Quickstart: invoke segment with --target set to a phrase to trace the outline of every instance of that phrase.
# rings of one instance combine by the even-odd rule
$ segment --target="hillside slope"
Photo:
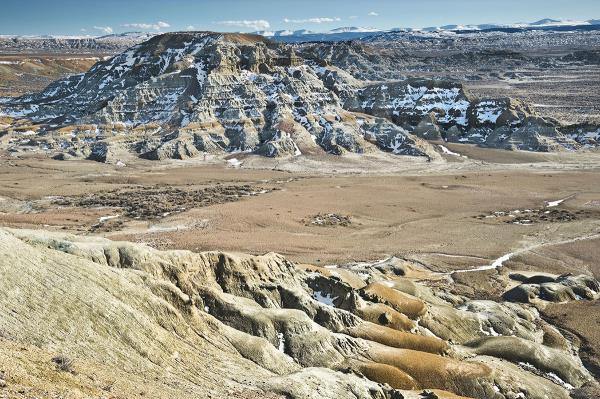
[[[273,43],[260,36],[198,32],[161,34],[108,60],[99,62],[86,73],[55,82],[41,93],[0,101],[0,112],[13,119],[5,128],[9,150],[16,153],[37,151],[66,158],[81,157],[108,162],[132,156],[153,159],[197,157],[200,153],[250,152],[271,157],[310,154],[366,153],[376,151],[435,159],[440,157],[424,139],[473,143],[492,147],[538,151],[570,150],[597,146],[597,127],[587,126],[564,130],[556,121],[545,120],[534,114],[526,105],[507,99],[478,100],[470,98],[458,82],[423,80],[377,83],[360,81],[316,56],[301,58],[287,45]]]
[[[393,258],[374,266],[335,270],[311,266],[298,266],[273,253],[259,256],[212,252],[158,251],[143,245],[39,231],[1,229],[0,234],[0,306],[8,310],[0,316],[0,348],[14,354],[16,345],[25,345],[15,364],[0,356],[3,385],[18,398],[34,393],[46,398],[65,391],[67,397],[95,397],[112,395],[166,397],[228,397],[345,398],[419,398],[422,389],[437,390],[440,398],[456,398],[453,394],[476,398],[514,398],[525,392],[525,398],[569,398],[568,390],[593,381],[565,339],[555,330],[546,326],[533,309],[513,303],[460,300],[414,282],[411,277],[426,278],[427,271]],[[589,291],[599,283],[579,276],[566,282],[574,290]]]

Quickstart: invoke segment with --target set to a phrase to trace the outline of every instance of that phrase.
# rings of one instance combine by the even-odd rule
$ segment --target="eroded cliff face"
[[[570,127],[561,126],[557,121],[545,120],[538,115],[524,102],[508,98],[477,100],[471,99],[465,92],[461,84],[453,82],[410,79],[405,81],[370,85],[351,93],[346,93],[344,107],[350,110],[367,113],[388,119],[419,137],[430,140],[444,140],[450,142],[477,144],[484,147],[544,152],[588,148],[598,146],[596,127],[592,126]]]
[[[8,149],[13,151],[36,150],[66,158],[73,156],[110,162],[131,154],[148,159],[191,158],[201,153],[252,152],[271,157],[326,153],[336,154],[384,151],[396,154],[434,158],[439,156],[425,140],[440,140],[473,143],[492,147],[544,151],[595,146],[597,137],[592,135],[594,127],[569,130],[569,136],[562,134],[557,122],[540,119],[524,104],[508,99],[473,101],[458,83],[416,80],[378,84],[359,81],[344,71],[323,61],[299,58],[292,47],[271,42],[259,36],[194,32],[190,33],[171,33],[157,36],[91,68],[87,73],[53,83],[41,93],[0,101],[0,111],[12,119],[3,129],[9,136],[5,141]]]
[[[535,307],[528,304],[474,300],[448,293],[442,286],[445,277],[394,257],[375,264],[355,264],[337,268],[294,264],[278,254],[255,256],[214,252],[158,251],[143,245],[47,232],[0,229],[0,305],[11,310],[0,315],[0,346],[10,351],[14,344],[31,345],[37,351],[63,355],[75,360],[74,372],[93,373],[95,378],[77,380],[75,375],[56,373],[44,383],[24,377],[24,370],[35,367],[34,359],[21,355],[18,366],[2,363],[6,388],[26,392],[42,384],[48,393],[67,386],[75,397],[98,396],[106,382],[97,376],[111,372],[113,394],[128,394],[132,382],[139,381],[157,397],[196,397],[201,396],[315,398],[421,398],[422,390],[435,391],[439,398],[454,398],[458,395],[476,398],[569,398],[569,391],[594,381],[575,354],[577,349],[556,330],[541,319]],[[589,291],[596,298],[599,283],[589,278],[573,279],[570,287]],[[435,290],[416,281],[437,280]]]
[[[199,152],[223,152],[252,151],[268,156],[299,155],[303,152],[360,153],[378,149],[405,155],[426,156],[432,151],[427,144],[385,119],[351,113],[343,109],[341,101],[335,92],[326,87],[314,68],[296,56],[290,48],[269,42],[258,36],[205,33],[178,33],[158,36],[111,59],[97,64],[88,73],[57,82],[39,94],[26,97],[4,104],[12,117],[25,117],[45,126],[29,139],[48,149],[101,160],[111,159],[111,152],[128,151],[150,159],[194,157]]]

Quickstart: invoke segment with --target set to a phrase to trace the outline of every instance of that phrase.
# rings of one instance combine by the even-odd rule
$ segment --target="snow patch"
[[[496,269],[502,267],[504,263],[508,261],[513,255],[514,257],[514,253],[509,253],[502,256],[495,260],[492,264],[488,265],[481,266],[471,269],[465,269],[453,271],[452,273],[465,273],[479,271],[491,270]]]
[[[313,296],[313,298],[319,302],[329,306],[335,307],[334,302],[332,302],[338,298],[334,297],[330,294],[324,293],[320,291],[314,291]]]
[[[234,168],[238,168],[242,166],[243,162],[240,161],[236,158],[230,158],[232,159],[228,159],[227,162],[229,166]]]
[[[99,218],[98,221],[101,223],[103,223],[109,220],[115,219],[121,216],[119,215],[111,215],[109,216],[104,216]]]
[[[278,349],[279,351],[284,353],[285,351],[285,341],[284,334],[280,332],[281,333],[277,333],[278,343]]]
[[[450,150],[446,147],[442,145],[439,145],[440,148],[444,154],[449,155],[460,157],[464,157],[461,154],[454,152]]]
[[[565,201],[570,198],[570,197],[559,200],[553,201],[547,201],[546,203],[546,207],[549,208],[556,207],[560,205]]]

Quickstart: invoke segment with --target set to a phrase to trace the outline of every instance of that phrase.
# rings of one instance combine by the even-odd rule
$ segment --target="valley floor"
[[[600,216],[600,156],[596,154],[542,154],[483,149],[464,145],[449,145],[451,149],[467,155],[467,159],[448,156],[449,162],[431,163],[395,157],[333,157],[328,162],[302,157],[285,164],[255,156],[241,157],[242,167],[232,168],[231,162],[215,159],[203,163],[173,162],[167,165],[144,161],[122,167],[91,162],[4,158],[0,165],[0,224],[18,228],[41,228],[74,232],[78,234],[99,234],[109,238],[156,244],[164,249],[223,250],[253,253],[278,252],[298,262],[342,263],[351,261],[380,259],[390,255],[413,256],[441,253],[491,259],[533,243],[559,241],[596,232]],[[179,203],[181,194],[169,193],[170,188],[192,193],[217,186],[223,191],[244,185],[254,194],[230,200]],[[567,198],[557,207],[566,215],[524,223],[507,223],[506,218],[492,217],[495,212],[542,211],[548,203]],[[318,223],[314,218],[330,214],[348,217],[349,223]],[[129,211],[119,208],[114,198],[135,203]],[[157,205],[156,200],[168,211],[158,215],[148,211]]]
[[[419,265],[435,275],[502,264],[504,279],[509,272],[588,275],[600,278],[599,248],[600,236],[600,157],[598,153],[547,154],[485,150],[465,145],[446,145],[453,155],[445,155],[445,162],[428,163],[405,157],[395,158],[385,155],[323,159],[300,157],[286,163],[253,156],[237,156],[239,163],[213,158],[204,161],[159,163],[140,160],[122,167],[87,161],[57,161],[33,157],[21,159],[0,157],[0,227],[38,229],[147,244],[158,249],[185,249],[197,252],[213,250],[254,254],[275,252],[300,265],[327,266],[395,258]],[[597,306],[597,301],[551,304],[542,315],[581,346],[583,363],[598,378],[600,341],[593,326],[600,322],[598,314],[588,310]],[[81,384],[81,392],[86,392],[85,384],[79,380],[87,373],[103,378],[102,383],[110,384],[111,373],[100,366],[75,377],[49,371],[41,359],[51,355],[31,346],[32,363],[21,366],[35,368],[23,383],[35,391],[44,389],[38,375],[53,375],[59,387]],[[455,272],[453,292],[474,299],[499,300],[504,289],[483,269],[464,278]],[[8,351],[19,352],[12,342],[0,340],[0,345]],[[132,386],[122,389],[132,395],[143,395]],[[248,391],[235,397],[250,398],[255,393]],[[436,286],[435,278],[427,284]],[[0,356],[0,365],[7,363]]]

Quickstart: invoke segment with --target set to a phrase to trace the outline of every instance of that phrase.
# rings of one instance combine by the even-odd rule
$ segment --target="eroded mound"
[[[277,254],[253,256],[215,252],[160,251],[141,245],[38,231],[0,230],[0,302],[5,311],[0,318],[1,346],[9,348],[14,342],[37,347],[39,351],[76,360],[71,366],[84,372],[94,365],[103,364],[102,373],[113,370],[112,393],[126,392],[133,378],[144,378],[154,397],[194,397],[212,395],[244,398],[279,394],[289,398],[420,398],[422,390],[436,390],[438,397],[509,398],[569,398],[568,390],[593,381],[566,339],[562,347],[549,346],[548,331],[535,308],[525,305],[470,300],[422,285],[408,276],[414,273],[426,278],[427,272],[400,265],[394,260],[341,268],[298,267]],[[21,373],[9,364],[2,364],[7,386],[26,385]],[[97,396],[105,382],[89,380],[75,390]],[[47,392],[53,392],[68,383],[61,379],[47,381]],[[26,358],[21,361],[32,368],[34,363]]]

